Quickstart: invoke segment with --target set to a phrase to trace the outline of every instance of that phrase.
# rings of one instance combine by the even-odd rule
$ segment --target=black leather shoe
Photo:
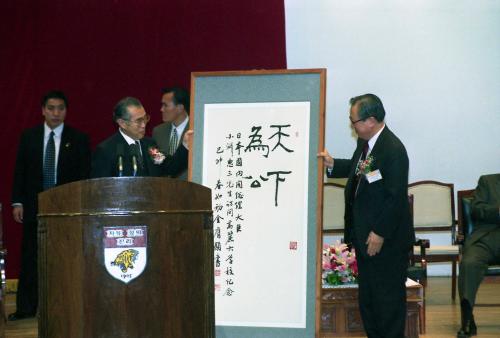
[[[15,321],[30,318],[36,316],[33,314],[23,313],[19,312],[15,312],[8,315],[8,320],[11,321]]]
[[[471,336],[473,336],[477,335],[477,327],[475,323],[473,315],[472,314],[469,324],[469,332]]]
[[[477,329],[472,312],[472,308],[467,300],[462,300],[461,305],[461,329],[457,333],[457,338],[469,338],[473,336],[477,335]]]
[[[473,320],[469,324],[469,325],[468,329],[464,330],[462,327],[457,333],[457,338],[469,338],[477,335],[477,328]]]

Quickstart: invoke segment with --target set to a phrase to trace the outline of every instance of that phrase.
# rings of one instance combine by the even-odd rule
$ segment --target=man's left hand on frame
[[[381,249],[384,242],[384,238],[371,231],[365,244],[367,244],[368,245],[367,252],[369,256],[373,256],[379,253]]]
[[[192,141],[194,133],[194,131],[193,130],[189,130],[184,134],[182,142],[184,147],[188,150],[190,150],[192,146]]]

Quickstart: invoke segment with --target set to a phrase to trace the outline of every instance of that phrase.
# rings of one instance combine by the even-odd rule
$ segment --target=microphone
[[[117,161],[118,177],[122,177],[123,175],[123,163],[124,151],[123,144],[117,144],[117,155],[118,159]]]
[[[129,147],[130,147],[130,151],[132,158],[133,175],[134,177],[137,176],[138,170],[138,164],[139,150],[136,144],[130,144]]]
[[[136,156],[134,155],[132,155],[132,161],[133,171],[133,175],[134,177],[137,176],[137,171],[138,169]]]

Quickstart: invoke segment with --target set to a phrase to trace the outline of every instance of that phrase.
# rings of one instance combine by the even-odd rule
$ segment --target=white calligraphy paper
[[[306,327],[306,291],[308,200],[310,102],[272,102],[261,103],[206,104],[204,108],[203,167],[203,185],[212,189],[212,200],[214,211],[214,235],[216,324],[227,326],[279,327],[302,328]]]

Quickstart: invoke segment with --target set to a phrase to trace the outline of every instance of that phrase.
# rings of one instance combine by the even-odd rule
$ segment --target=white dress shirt
[[[124,133],[121,129],[120,127],[119,130],[119,131],[124,138],[128,144],[129,146],[133,144],[136,144],[136,140],[135,140],[129,136]],[[141,156],[143,156],[142,151],[142,147],[140,145],[140,140],[137,140],[138,143],[139,141],[139,150],[141,154]]]
[[[368,146],[369,146],[367,154],[367,158],[369,156],[373,148],[374,147],[377,140],[383,130],[384,130],[385,126],[385,122],[384,124],[380,130],[373,136],[372,137],[368,142]]]

